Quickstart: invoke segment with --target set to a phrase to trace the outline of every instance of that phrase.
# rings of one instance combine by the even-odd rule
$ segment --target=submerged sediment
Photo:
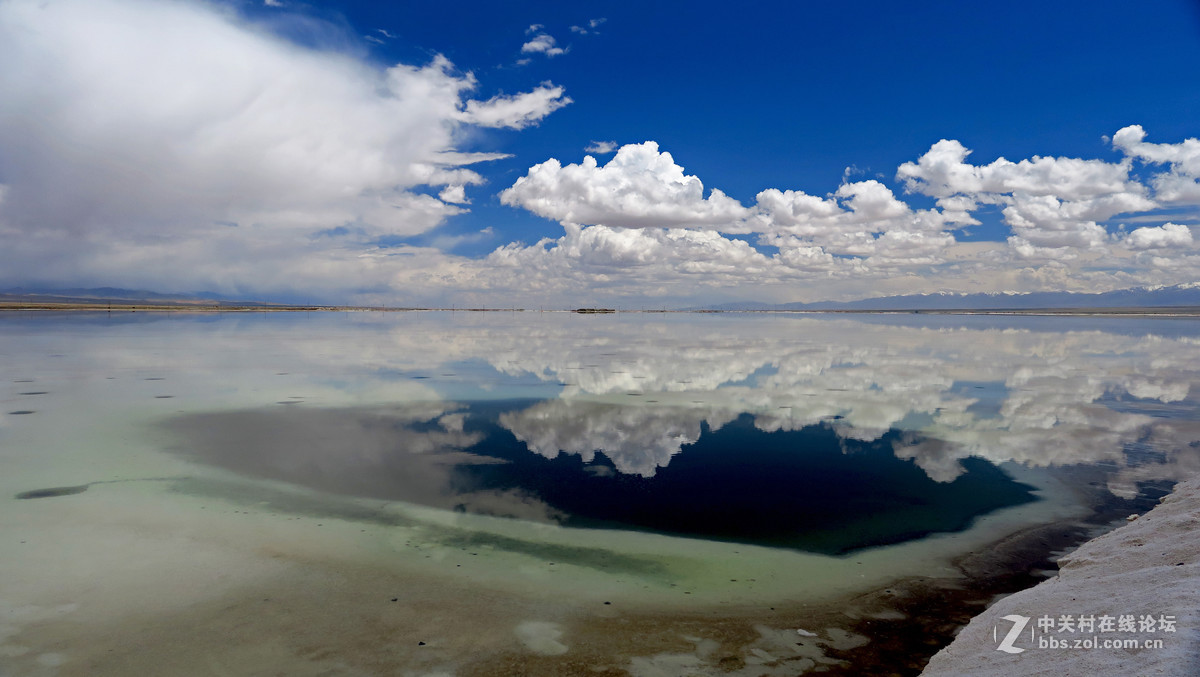
[[[170,483],[102,483],[86,494],[11,504],[24,513],[21,545],[5,567],[27,583],[29,603],[8,599],[1,663],[16,674],[95,675],[160,674],[222,673],[477,675],[794,675],[817,670],[825,674],[917,674],[925,660],[993,597],[1035,583],[1050,553],[1080,539],[1085,529],[1076,518],[1013,533],[999,525],[962,547],[966,533],[939,537],[971,551],[935,571],[915,566],[901,546],[867,550],[838,559],[837,567],[870,573],[874,583],[819,595],[766,578],[764,569],[804,578],[803,557],[762,563],[771,552],[738,545],[672,542],[681,558],[710,562],[724,578],[708,569],[676,579],[678,559],[655,560],[649,553],[670,543],[638,535],[620,535],[626,558],[595,558],[595,551],[552,542],[562,531],[538,527],[544,546],[535,552],[506,549],[513,539],[454,539],[467,516],[416,512],[281,488],[275,493],[240,483],[178,478]],[[522,527],[519,522],[486,520],[494,529]],[[895,576],[881,575],[881,560],[893,561]],[[78,513],[75,501],[87,501],[91,509]],[[643,561],[666,563],[653,569],[638,565]]]

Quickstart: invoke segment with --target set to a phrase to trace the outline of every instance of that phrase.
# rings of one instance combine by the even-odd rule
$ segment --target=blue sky
[[[891,180],[898,165],[917,158],[940,138],[959,139],[988,161],[1000,156],[1017,159],[1040,155],[1117,158],[1101,137],[1136,122],[1171,140],[1195,136],[1200,102],[1200,76],[1188,64],[1200,63],[1200,2],[1151,2],[1133,11],[1123,2],[1019,2],[990,7],[953,1],[924,3],[860,2],[852,3],[768,2],[735,9],[726,3],[674,2],[512,3],[410,7],[372,2],[317,5],[310,11],[360,29],[365,37],[381,28],[398,38],[368,45],[370,55],[381,62],[418,61],[437,51],[478,75],[484,88],[514,91],[548,80],[564,86],[575,104],[546,119],[537,129],[482,140],[480,147],[515,154],[488,173],[494,184],[508,185],[530,165],[553,156],[565,162],[579,161],[588,142],[599,139],[628,143],[655,140],[691,173],[745,203],[766,187],[785,186],[822,194],[836,190],[849,166]],[[528,26],[539,23],[568,53],[514,68]],[[463,228],[508,220],[513,237],[535,240],[547,234],[541,224],[489,209],[481,201],[474,218],[460,219]],[[586,36],[570,30],[597,17],[605,20]]]
[[[0,253],[0,285],[122,286],[336,302],[445,304],[532,302],[689,305],[744,299],[805,301],[933,291],[1096,290],[1197,281],[1200,259],[1192,233],[1200,206],[1200,3],[1182,1],[1013,3],[765,2],[736,6],[699,2],[372,3],[1,0],[0,22],[0,235],[13,244]]]

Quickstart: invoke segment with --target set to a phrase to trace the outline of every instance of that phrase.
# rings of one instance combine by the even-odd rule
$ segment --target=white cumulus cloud
[[[1139,124],[1120,129],[1113,137],[1113,145],[1127,154],[1148,163],[1169,165],[1169,171],[1156,175],[1152,180],[1158,199],[1168,203],[1200,204],[1200,139],[1190,138],[1176,144],[1158,144],[1145,142],[1146,132]]]
[[[795,247],[803,258],[811,258],[820,252],[857,257],[873,257],[877,260],[913,258],[912,263],[936,261],[938,250],[954,243],[954,236],[945,230],[954,224],[954,215],[934,210],[914,210],[894,195],[891,190],[876,180],[843,184],[832,196],[818,197],[800,191],[768,189],[758,193],[754,217],[748,222],[751,230],[762,233],[764,241],[780,247],[792,258],[796,257]]]
[[[1124,241],[1129,248],[1138,250],[1151,249],[1158,249],[1174,247],[1189,247],[1194,243],[1191,231],[1187,226],[1173,223],[1168,223],[1157,227],[1143,227],[1134,230],[1127,235]]]
[[[1079,252],[1102,247],[1107,241],[1107,230],[1099,223],[1120,214],[1147,211],[1157,206],[1143,185],[1130,177],[1131,162],[1111,163],[1099,160],[1037,156],[1016,163],[1001,157],[987,165],[972,165],[965,161],[970,152],[959,141],[942,139],[916,162],[906,162],[898,168],[897,179],[902,180],[909,191],[937,198],[946,211],[971,212],[980,204],[1001,205],[1005,221],[1014,231],[1008,242],[1019,255],[1029,257],[1073,258]]]
[[[740,203],[714,188],[706,198],[703,184],[697,176],[685,175],[683,168],[675,163],[670,153],[660,152],[657,142],[648,142],[623,146],[607,164],[600,166],[594,157],[586,156],[580,164],[562,165],[557,159],[550,159],[533,167],[500,195],[503,204],[521,207],[541,216],[568,223],[634,228],[645,227],[726,227],[749,213]]]
[[[556,39],[544,32],[539,32],[542,27],[540,24],[534,24],[528,29],[527,33],[536,33],[532,38],[523,44],[520,51],[525,54],[543,54],[548,57],[552,57],[564,54],[566,50],[558,46]]]
[[[622,276],[659,275],[672,270],[678,273],[713,275],[723,273],[736,276],[772,266],[770,260],[743,241],[726,238],[716,232],[700,230],[655,228],[637,229],[612,228],[605,226],[583,227],[567,224],[565,236],[555,240],[545,239],[531,247],[514,243],[496,250],[488,258],[489,263],[499,267],[522,270],[526,273],[583,274],[598,276],[617,274]]]
[[[455,204],[464,204],[469,202],[465,193],[465,187],[461,185],[446,186],[437,196],[443,202]]]
[[[568,232],[560,239],[547,239],[531,247],[515,244],[496,250],[486,263],[529,276],[530,285],[547,291],[558,278],[561,289],[602,288],[627,297],[641,289],[667,295],[732,285],[764,297],[800,280],[835,279],[840,289],[859,288],[862,295],[927,291],[933,279],[943,288],[967,291],[1058,289],[1082,291],[1181,281],[1200,268],[1186,227],[1170,224],[1139,229],[1126,236],[1110,235],[1106,224],[1119,214],[1144,214],[1160,207],[1147,187],[1131,175],[1133,158],[1114,163],[1100,160],[1039,156],[1015,162],[1002,158],[981,166],[966,162],[970,151],[957,141],[942,140],[916,161],[901,165],[897,176],[909,190],[936,198],[934,207],[917,209],[879,180],[848,181],[824,197],[792,189],[766,188],[747,207],[714,187],[708,194],[700,177],[690,175],[654,142],[623,146],[606,165],[589,156],[576,165],[552,159],[535,166],[500,195],[502,202],[560,222]],[[986,205],[999,209],[1010,232],[1007,242],[960,242],[956,231],[981,224],[975,213]],[[1168,156],[1184,164],[1186,142]],[[738,236],[756,236],[757,249]]]

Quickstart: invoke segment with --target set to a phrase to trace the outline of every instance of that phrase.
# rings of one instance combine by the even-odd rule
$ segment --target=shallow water
[[[0,316],[4,414],[0,416],[0,579],[0,667],[14,674],[126,674],[155,652],[111,651],[112,637],[159,632],[159,643],[208,663],[198,673],[252,673],[256,666],[283,666],[291,672],[481,674],[518,660],[532,673],[563,674],[601,654],[615,618],[636,630],[609,661],[613,670],[650,675],[681,662],[697,674],[733,667],[790,674],[844,657],[873,640],[838,627],[813,628],[815,647],[775,639],[806,618],[906,577],[960,577],[958,559],[1022,528],[1080,520],[1156,498],[1200,465],[1200,414],[1193,386],[1200,371],[1200,322],[1177,319],[636,314],[363,312],[198,314],[8,313]],[[349,599],[378,596],[395,623],[423,635],[418,652],[356,648],[351,634],[290,640],[310,616],[340,609],[340,625],[381,622]],[[168,633],[200,618],[218,628],[242,622],[241,638]],[[280,587],[293,591],[273,616],[243,606],[261,597],[278,601]],[[419,601],[396,590],[420,580]]]

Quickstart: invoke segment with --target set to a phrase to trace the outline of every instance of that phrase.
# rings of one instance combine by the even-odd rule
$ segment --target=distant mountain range
[[[1052,292],[951,293],[919,294],[871,298],[846,302],[828,302],[769,304],[749,302],[737,302],[705,307],[714,310],[757,310],[792,311],[845,310],[1015,310],[1085,308],[1182,307],[1200,307],[1200,283],[1188,283],[1179,285],[1156,287],[1142,287],[1098,293]]]
[[[771,304],[756,302],[739,302],[694,307],[689,310],[758,311],[887,311],[912,310],[1034,310],[1039,309],[1200,307],[1200,282],[1170,286],[1142,287],[1099,293],[1049,292],[951,293],[918,294],[882,297],[843,302],[829,301],[824,302]],[[61,289],[16,287],[0,290],[0,302],[17,303],[37,303],[193,305],[268,306],[281,305],[277,302],[242,300],[211,292],[166,293],[110,287]]]
[[[264,306],[276,305],[271,303],[237,300],[213,292],[165,293],[109,287],[57,289],[16,287],[17,288],[0,289],[0,302],[18,303],[119,304],[190,305],[211,305]]]

